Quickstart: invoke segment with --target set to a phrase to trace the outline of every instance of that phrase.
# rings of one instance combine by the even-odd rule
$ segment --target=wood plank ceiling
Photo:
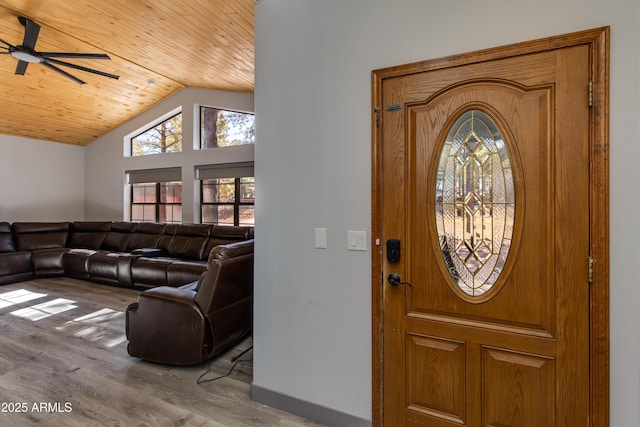
[[[119,81],[81,71],[60,67],[85,81],[85,85],[80,85],[37,63],[29,64],[25,75],[15,75],[17,60],[9,55],[0,55],[0,134],[5,134],[84,146],[179,90],[188,87],[244,92],[254,92],[254,0],[3,0],[0,6],[0,38],[14,45],[22,45],[24,28],[18,21],[18,16],[29,18],[41,26],[35,50],[49,52],[107,53],[112,60],[64,59],[79,65],[119,75]]]

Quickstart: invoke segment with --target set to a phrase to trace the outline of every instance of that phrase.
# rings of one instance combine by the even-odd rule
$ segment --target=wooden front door
[[[374,423],[395,427],[404,425],[499,427],[587,426],[590,422],[590,289],[592,258],[590,211],[592,131],[592,48],[587,42],[487,58],[486,54],[451,67],[444,61],[421,70],[379,80],[376,125],[380,149],[378,186],[379,192],[379,260],[374,259],[374,286],[381,286],[378,314],[374,305],[374,346],[378,346],[380,362],[374,361],[374,378],[379,378],[380,408]]]

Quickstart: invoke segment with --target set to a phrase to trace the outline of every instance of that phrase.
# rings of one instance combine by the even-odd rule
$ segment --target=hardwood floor
[[[211,369],[197,385],[198,378],[208,370],[208,363],[190,367],[175,367],[145,362],[129,356],[126,350],[124,311],[129,303],[136,301],[139,292],[66,278],[51,278],[0,286],[0,425],[23,426],[41,425],[66,426],[320,426],[315,423],[252,401],[249,396],[252,373],[252,350],[246,353],[229,376],[213,381],[205,381],[227,373],[232,365],[231,359],[252,345],[250,337],[211,363]]]

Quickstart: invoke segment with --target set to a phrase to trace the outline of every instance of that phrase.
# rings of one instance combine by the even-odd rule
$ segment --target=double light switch
[[[348,233],[347,249],[351,251],[367,251],[367,238],[366,231],[359,231],[349,230]],[[315,243],[314,247],[317,249],[327,249],[327,228],[315,228]]]

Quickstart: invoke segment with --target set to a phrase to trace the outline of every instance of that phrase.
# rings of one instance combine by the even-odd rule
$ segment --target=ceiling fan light
[[[42,57],[38,55],[26,51],[16,50],[12,50],[11,52],[10,50],[10,55],[15,58],[22,61],[32,63],[38,63],[42,62]]]

